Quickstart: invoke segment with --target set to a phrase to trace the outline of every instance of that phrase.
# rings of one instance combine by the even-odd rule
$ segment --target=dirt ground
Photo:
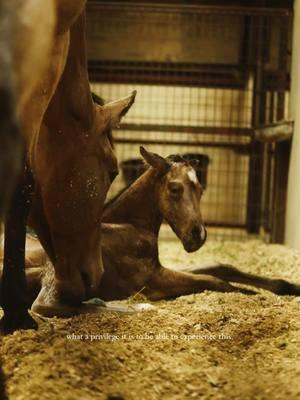
[[[118,315],[110,313],[80,316],[69,319],[39,319],[39,331],[18,332],[1,340],[1,351],[8,392],[11,400],[85,400],[96,399],[125,400],[190,399],[273,399],[300,399],[300,298],[277,296],[260,290],[257,295],[223,294],[209,292],[181,297],[173,301],[157,302],[155,310],[133,315]],[[293,280],[300,283],[300,253],[280,245],[268,245],[255,241],[240,243],[209,241],[198,253],[187,255],[177,241],[164,241],[161,245],[161,252],[164,265],[178,268],[213,260],[232,263],[246,271]]]

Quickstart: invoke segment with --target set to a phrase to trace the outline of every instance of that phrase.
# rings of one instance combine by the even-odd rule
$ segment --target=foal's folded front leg
[[[60,317],[69,317],[81,314],[91,314],[109,312],[130,314],[142,311],[147,311],[156,308],[149,303],[130,304],[106,302],[98,298],[93,298],[89,300],[72,304],[68,304],[61,299],[55,287],[55,283],[54,270],[53,266],[49,263],[41,284],[41,289],[31,308],[33,312],[45,317],[51,317],[55,316]]]
[[[55,316],[60,317],[69,317],[82,314],[95,314],[107,312],[111,312],[121,314],[133,314],[138,312],[149,311],[155,309],[155,307],[149,303],[127,304],[109,302],[105,302],[97,297],[83,302],[77,305],[68,305],[59,301],[53,297],[53,294],[47,293],[45,288],[42,289],[38,297],[33,304],[32,311],[44,317],[51,317]]]

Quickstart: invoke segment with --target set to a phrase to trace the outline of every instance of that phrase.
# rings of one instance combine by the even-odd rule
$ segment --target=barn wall
[[[293,41],[292,64],[292,76],[291,109],[292,118],[295,120],[290,167],[288,188],[287,209],[286,223],[285,240],[286,244],[300,250],[300,167],[300,116],[299,112],[300,108],[300,71],[299,67],[300,63],[300,49],[299,45],[300,31],[300,0],[296,0],[294,4],[294,26]]]
[[[126,128],[114,132],[117,142],[116,148],[119,161],[139,157],[139,146],[144,140],[149,142],[146,147],[165,156],[176,153],[202,153],[209,156],[208,183],[203,200],[203,214],[210,227],[227,228],[230,235],[240,229],[244,238],[249,234],[267,238],[272,228],[273,211],[274,165],[272,145],[267,145],[253,141],[253,127],[276,121],[287,114],[289,106],[289,97],[282,57],[289,52],[283,48],[284,26],[289,26],[288,14],[279,13],[251,14],[239,9],[237,13],[202,11],[190,13],[183,8],[161,11],[139,7],[127,7],[121,2],[115,7],[102,5],[88,9],[88,57],[93,90],[107,101],[127,95],[135,88],[138,92],[136,103],[125,120]],[[109,197],[115,194],[125,185],[120,175],[112,186]],[[176,142],[184,142],[179,146]]]
[[[201,88],[193,88],[140,85],[116,85],[104,84],[93,84],[92,88],[96,93],[100,93],[107,101],[126,95],[135,88],[138,93],[135,104],[126,118],[126,123],[145,123],[170,124],[196,126],[210,126],[251,127],[251,109],[252,95],[251,91]],[[149,150],[158,152],[164,156],[174,153],[194,152],[206,154],[210,157],[211,162],[209,166],[207,189],[203,198],[203,214],[207,220],[245,224],[248,178],[248,156],[237,154],[232,150],[203,147],[198,144],[184,148],[174,145],[148,145]],[[178,133],[137,132],[136,136],[142,139],[151,137],[157,140],[169,139],[174,140],[184,140],[184,135],[190,140],[197,141],[201,143],[212,139],[206,135]],[[139,145],[125,145],[117,144],[116,148],[119,162],[134,157],[139,157]],[[113,185],[110,192],[111,197],[124,186],[121,175]],[[120,130],[114,133],[115,138],[125,138],[132,137],[132,133]],[[212,141],[218,141],[222,140],[227,142],[232,139],[223,135],[219,137],[215,136]],[[219,169],[223,165],[223,172]]]

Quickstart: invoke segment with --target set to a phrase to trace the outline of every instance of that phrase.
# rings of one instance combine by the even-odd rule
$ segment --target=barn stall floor
[[[19,332],[2,339],[1,351],[10,399],[17,400],[134,399],[148,400],[165,399],[179,400],[186,399],[300,399],[300,298],[277,296],[261,290],[257,295],[227,294],[207,292],[182,297],[175,300],[156,303],[156,310],[134,315],[105,314],[80,316],[63,320],[59,319],[39,320],[39,331]],[[187,255],[182,249],[180,243],[173,241],[163,241],[160,246],[164,264],[176,268],[189,265],[198,265],[202,262],[214,260],[233,263],[244,270],[276,277],[282,277],[300,283],[300,253],[280,245],[266,245],[256,241],[237,243],[208,242],[198,253]],[[92,335],[103,335],[96,338]]]

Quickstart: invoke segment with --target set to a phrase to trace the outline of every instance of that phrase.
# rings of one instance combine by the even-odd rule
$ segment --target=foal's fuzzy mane
[[[117,201],[120,196],[130,188],[135,181],[121,189],[119,192],[104,204],[103,211],[105,210],[111,205]]]
[[[189,163],[179,154],[172,154],[168,156],[167,155],[166,160],[169,162],[173,164],[174,163],[182,163],[186,165]]]

